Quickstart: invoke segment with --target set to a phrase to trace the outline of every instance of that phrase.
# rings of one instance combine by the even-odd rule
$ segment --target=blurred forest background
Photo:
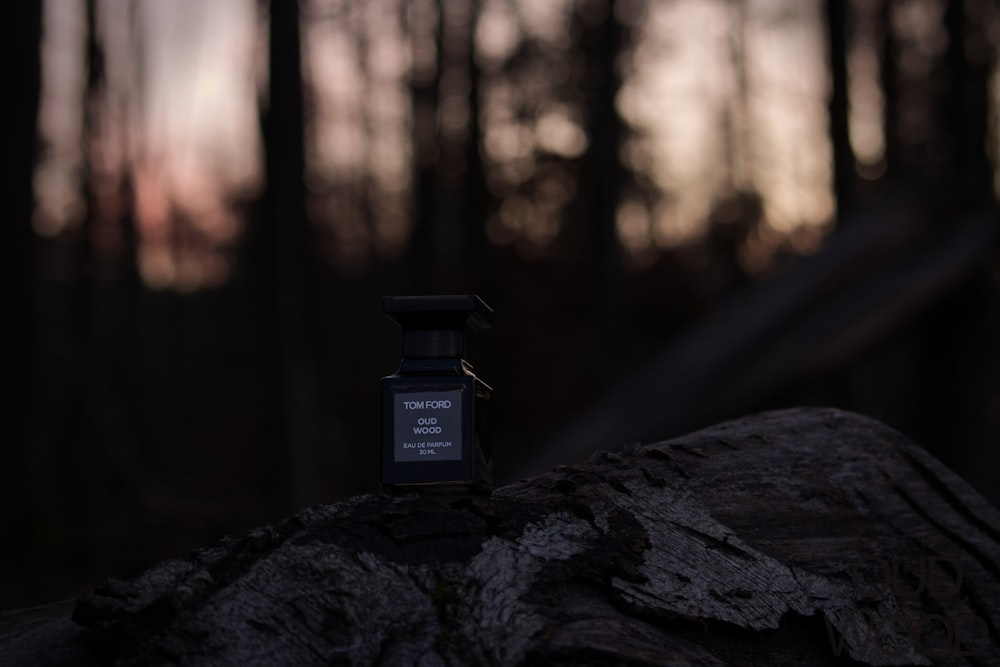
[[[4,187],[8,405],[1,463],[0,608],[30,605],[77,594],[108,574],[127,576],[150,564],[302,508],[378,488],[378,381],[399,363],[399,333],[380,311],[384,294],[479,293],[495,310],[494,331],[477,342],[473,363],[496,390],[496,465],[499,484],[632,441],[659,440],[750,411],[799,404],[835,405],[874,416],[905,432],[1000,504],[1000,268],[997,239],[1000,11],[991,0],[314,0],[296,2],[107,0],[45,0],[6,7],[8,81]]]

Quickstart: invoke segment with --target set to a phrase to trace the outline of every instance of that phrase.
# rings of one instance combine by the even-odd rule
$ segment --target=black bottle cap
[[[403,357],[409,359],[464,358],[466,332],[473,333],[490,327],[487,317],[493,310],[476,295],[436,295],[432,296],[383,296],[384,313],[398,323],[403,331]]]

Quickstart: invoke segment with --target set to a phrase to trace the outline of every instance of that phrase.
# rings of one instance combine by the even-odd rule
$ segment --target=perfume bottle
[[[403,358],[395,374],[382,378],[382,484],[389,488],[420,488],[426,491],[449,490],[468,490],[488,494],[492,483],[492,450],[489,408],[492,388],[476,376],[466,357],[469,336],[490,326],[486,316],[493,311],[476,295],[448,295],[444,296],[388,296],[383,299],[384,313],[402,327]]]

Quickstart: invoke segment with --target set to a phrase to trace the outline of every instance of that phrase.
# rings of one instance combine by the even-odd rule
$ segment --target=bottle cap
[[[476,295],[435,295],[431,296],[383,296],[383,306],[385,314],[398,323],[403,331],[403,357],[408,359],[464,358],[466,333],[474,333],[489,328],[488,315],[494,311]]]

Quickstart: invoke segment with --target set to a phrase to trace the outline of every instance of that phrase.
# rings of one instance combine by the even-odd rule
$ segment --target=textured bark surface
[[[596,454],[591,460],[498,489],[491,497],[362,496],[301,512],[290,519],[152,568],[134,581],[108,581],[76,603],[70,623],[66,606],[34,611],[35,618],[0,617],[0,664],[116,662],[123,664],[605,664],[609,665],[1000,664],[1000,513],[921,449],[875,421],[830,409],[799,409],[768,413],[732,421],[664,443]]]

